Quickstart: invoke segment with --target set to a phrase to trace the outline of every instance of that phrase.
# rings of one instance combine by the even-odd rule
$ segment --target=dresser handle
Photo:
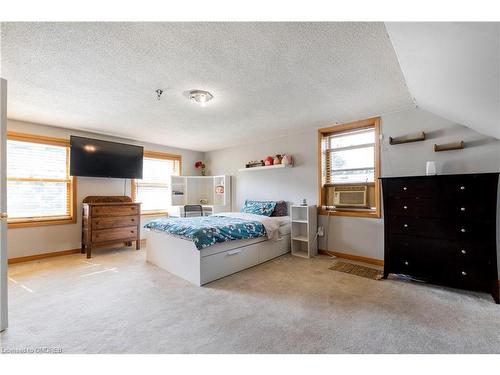
[[[462,254],[466,254],[466,250],[462,249],[461,252]]]
[[[465,190],[465,186],[460,186],[460,190]]]
[[[408,224],[404,224],[404,227],[407,228],[408,226]]]
[[[466,210],[465,207],[461,207],[460,209],[461,211],[465,211]]]
[[[136,220],[135,219],[131,219],[132,222]]]
[[[407,206],[405,206],[407,205],[403,206],[404,210],[407,210]]]
[[[462,276],[466,276],[468,274],[464,271],[461,272]]]
[[[464,229],[463,227],[461,230],[462,233],[465,233],[466,231],[465,227]]]
[[[407,189],[406,185],[404,188],[403,186],[403,190],[406,191]]]
[[[130,233],[134,233],[134,231],[130,231]]]

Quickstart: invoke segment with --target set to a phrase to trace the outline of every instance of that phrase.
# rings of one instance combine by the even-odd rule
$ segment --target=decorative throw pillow
[[[275,217],[282,216],[287,216],[287,202],[285,201],[276,201],[276,205],[272,214],[270,215],[273,216],[277,216]]]
[[[270,216],[273,212],[277,203],[273,201],[256,201],[246,200],[244,205],[241,211],[246,213],[257,214],[257,215]]]

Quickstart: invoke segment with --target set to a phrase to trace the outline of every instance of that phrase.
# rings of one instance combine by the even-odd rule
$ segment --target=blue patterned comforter
[[[258,221],[244,220],[239,218],[213,215],[212,216],[185,218],[160,218],[147,223],[144,227],[151,230],[163,231],[171,235],[193,241],[198,250],[202,249],[215,244],[234,240],[255,238],[266,236],[266,231],[264,225]]]

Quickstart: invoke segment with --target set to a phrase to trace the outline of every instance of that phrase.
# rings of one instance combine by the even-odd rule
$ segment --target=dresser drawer
[[[465,241],[457,241],[433,238],[429,238],[407,235],[390,234],[385,240],[386,249],[385,258],[389,259],[394,255],[420,258],[424,258],[437,265],[445,267],[450,264],[461,265],[480,265],[484,266],[492,263],[490,254],[496,249],[494,243],[490,244],[479,244],[475,242]]]
[[[96,217],[115,216],[120,216],[139,215],[139,207],[136,205],[125,205],[115,206],[109,205],[111,206],[96,206],[92,207],[92,216]]]
[[[453,220],[415,217],[393,216],[386,218],[389,233],[414,235],[415,236],[438,238],[443,239],[467,241],[472,240],[479,243],[483,243],[489,241],[492,235],[492,224],[479,222],[474,220]]]
[[[483,290],[488,287],[488,273],[487,268],[482,268],[465,265],[461,266],[452,265],[447,267],[439,277],[439,281],[443,284],[458,288]]]
[[[389,197],[408,197],[431,198],[435,197],[435,188],[431,180],[423,179],[402,179],[384,183],[383,188],[385,190],[384,195],[387,195]]]
[[[117,240],[128,240],[137,238],[137,226],[131,226],[129,227],[94,230],[92,233],[92,242],[103,242]]]
[[[387,206],[387,214],[395,216],[407,216],[430,217],[435,217],[441,211],[438,209],[439,203],[434,200],[425,198],[419,199],[411,197],[403,197],[399,198],[394,198],[388,199]]]
[[[117,217],[104,217],[96,218],[92,219],[92,229],[100,229],[120,227],[136,226],[140,224],[140,216],[119,216]]]

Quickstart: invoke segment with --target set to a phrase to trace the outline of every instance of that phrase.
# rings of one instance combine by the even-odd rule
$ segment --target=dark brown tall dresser
[[[465,289],[490,292],[496,303],[500,303],[497,266],[496,239],[496,229],[498,173],[470,174],[382,178],[385,235],[384,242],[384,279],[391,273],[408,275],[414,278],[442,285]]]

